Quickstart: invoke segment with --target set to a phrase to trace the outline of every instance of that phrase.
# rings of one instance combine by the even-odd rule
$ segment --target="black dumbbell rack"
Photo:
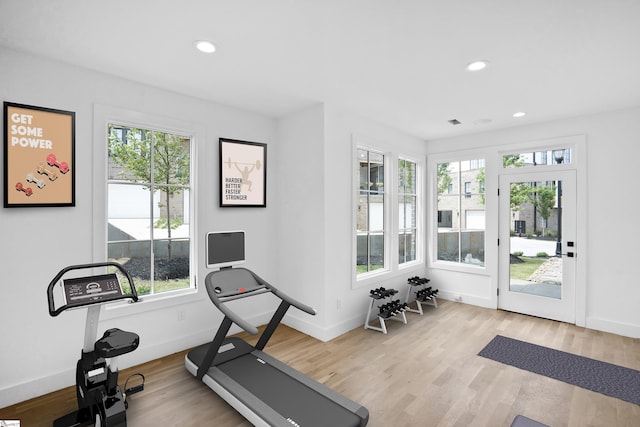
[[[424,314],[422,307],[422,305],[428,305],[438,308],[437,299],[438,289],[433,289],[427,286],[431,279],[422,278],[415,276],[408,279],[409,286],[406,295],[405,302],[407,305],[407,311],[413,312],[422,315]],[[412,292],[415,294],[416,308],[408,308],[409,300]]]
[[[364,329],[372,329],[387,334],[386,321],[391,320],[407,323],[405,312],[408,309],[406,303],[401,303],[400,300],[392,300],[392,297],[399,292],[394,289],[378,288],[370,291],[371,302],[365,320]],[[377,318],[380,326],[372,325],[372,313],[374,306],[378,308]],[[386,302],[383,304],[376,304],[376,302]]]

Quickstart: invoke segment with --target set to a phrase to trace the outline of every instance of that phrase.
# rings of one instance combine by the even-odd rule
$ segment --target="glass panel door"
[[[500,176],[500,277],[498,301],[499,308],[552,319],[570,322],[575,322],[575,257],[576,253],[575,230],[575,171],[551,171],[510,174]]]

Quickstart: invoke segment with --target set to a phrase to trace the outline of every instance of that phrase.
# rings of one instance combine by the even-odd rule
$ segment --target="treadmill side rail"
[[[362,427],[368,424],[369,413],[366,408],[280,361],[262,351],[289,308],[293,306],[311,315],[317,314],[314,309],[291,298],[274,287],[246,268],[229,268],[211,272],[205,277],[205,287],[212,302],[225,316],[212,342],[191,350],[185,357],[185,366],[189,372],[207,385],[255,425],[283,427],[299,426],[310,427]],[[234,322],[246,331],[254,335],[259,332],[257,328],[246,321],[226,306],[225,302],[269,292],[282,301],[254,347],[237,337],[225,338]],[[233,342],[233,351],[225,351],[224,347]]]

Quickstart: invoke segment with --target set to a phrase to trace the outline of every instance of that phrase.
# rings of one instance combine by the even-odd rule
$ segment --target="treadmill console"
[[[101,275],[77,278],[72,278],[63,280],[64,295],[66,300],[66,305],[70,308],[114,300],[121,299],[124,293],[117,277],[115,273]]]

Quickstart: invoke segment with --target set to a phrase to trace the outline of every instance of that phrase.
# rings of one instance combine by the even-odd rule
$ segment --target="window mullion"
[[[458,251],[457,262],[462,262],[462,204],[463,192],[462,171],[462,167],[461,162],[458,162],[458,213],[457,211],[458,230],[457,234],[458,240]]]
[[[149,225],[150,229],[150,293],[151,295],[155,294],[155,247],[154,224],[154,215],[153,217],[154,207],[155,181],[154,165],[155,157],[155,134],[154,130],[150,130],[150,172],[149,170],[150,182],[149,213],[150,223]]]

